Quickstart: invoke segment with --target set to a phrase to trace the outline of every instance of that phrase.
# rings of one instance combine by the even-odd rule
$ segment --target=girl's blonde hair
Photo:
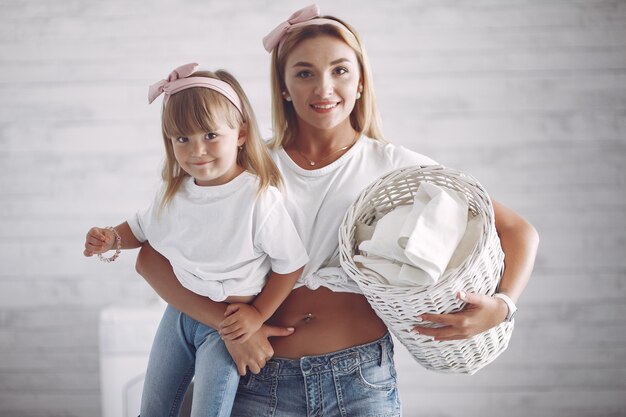
[[[284,72],[287,59],[295,47],[304,40],[326,35],[340,39],[353,49],[357,57],[361,74],[361,80],[363,87],[361,98],[357,100],[354,108],[350,116],[351,125],[356,131],[376,140],[385,141],[382,131],[382,124],[376,103],[370,65],[364,45],[358,33],[350,26],[341,20],[331,16],[323,16],[323,18],[335,20],[345,27],[343,28],[331,24],[309,25],[293,29],[282,42],[280,48],[276,47],[272,53],[271,72],[272,111],[273,137],[269,144],[272,148],[286,147],[297,135],[297,122],[296,113],[292,104],[284,100],[283,93],[286,89],[284,81]]]
[[[168,205],[189,174],[182,169],[176,160],[171,139],[182,136],[188,136],[202,132],[214,132],[220,124],[227,124],[231,129],[240,128],[246,130],[246,139],[238,153],[236,162],[239,166],[257,175],[260,179],[259,194],[270,185],[279,187],[283,183],[280,174],[261,138],[255,115],[249,101],[242,88],[233,75],[223,70],[194,72],[193,76],[214,78],[228,83],[235,91],[240,98],[243,114],[223,95],[211,89],[202,87],[189,88],[171,95],[163,106],[162,115],[162,133],[166,154],[166,158],[162,171],[162,177],[165,184],[165,191],[160,205],[161,209]]]

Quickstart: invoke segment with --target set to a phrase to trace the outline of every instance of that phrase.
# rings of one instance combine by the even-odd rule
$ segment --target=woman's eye
[[[335,73],[339,75],[342,75],[348,72],[348,70],[344,67],[339,67],[335,69]]]
[[[186,137],[179,137],[175,138],[175,140],[177,143],[186,143],[188,142],[188,138]]]
[[[204,138],[206,139],[204,140],[212,140],[216,138],[217,138],[218,135],[216,133],[208,132],[210,133],[206,133]]]

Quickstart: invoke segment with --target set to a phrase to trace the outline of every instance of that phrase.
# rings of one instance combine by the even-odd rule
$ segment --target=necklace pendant
[[[309,161],[309,165],[311,166],[315,166],[317,164],[315,162],[311,161]]]

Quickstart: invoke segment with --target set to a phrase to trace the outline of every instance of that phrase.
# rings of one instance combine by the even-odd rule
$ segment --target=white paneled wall
[[[319,1],[322,11],[347,19],[363,34],[374,69],[376,89],[388,138],[476,176],[495,198],[526,216],[538,229],[542,239],[535,274],[520,302],[516,330],[509,349],[493,364],[473,376],[441,376],[421,369],[398,345],[397,356],[405,416],[626,416],[626,57],[626,2],[622,0],[491,0]],[[146,87],[183,62],[200,61],[205,67],[230,69],[241,81],[256,109],[264,135],[270,136],[269,59],[259,39],[277,23],[306,2],[157,0],[141,2],[80,0],[0,0],[0,329],[0,417],[100,416],[97,326],[98,310],[112,303],[143,304],[155,298],[151,289],[135,272],[133,251],[109,265],[81,257],[83,238],[90,225],[115,225],[147,202],[158,182],[161,151],[158,105],[147,106]]]

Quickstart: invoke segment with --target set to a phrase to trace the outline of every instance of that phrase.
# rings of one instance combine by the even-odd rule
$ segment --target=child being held
[[[214,301],[230,303],[218,331],[199,322],[170,306],[166,309],[152,346],[142,397],[141,415],[150,417],[176,415],[191,379],[195,375],[192,416],[229,416],[237,389],[239,373],[222,340],[246,341],[272,315],[293,288],[308,257],[277,188],[281,183],[280,175],[261,140],[253,111],[239,83],[226,71],[196,72],[197,64],[188,64],[175,69],[168,78],[150,87],[149,103],[163,93],[162,129],[166,158],[162,174],[164,185],[148,209],[114,228],[91,228],[87,234],[84,253],[88,257],[96,254],[105,261],[115,260],[121,249],[136,248],[146,241],[169,260],[176,275],[183,286]],[[110,258],[103,258],[101,254],[116,248],[116,253]]]

